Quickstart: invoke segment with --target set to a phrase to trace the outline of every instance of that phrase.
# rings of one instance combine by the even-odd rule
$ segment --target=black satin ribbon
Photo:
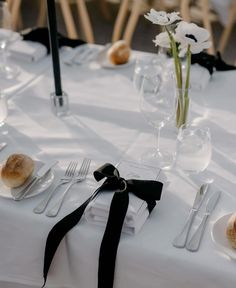
[[[38,28],[37,26],[37,28],[33,28],[25,30],[21,32],[21,36],[23,37],[23,40],[37,42],[42,44],[47,48],[47,52],[49,55],[50,51],[49,31],[47,27]],[[86,42],[80,39],[71,39],[64,36],[58,32],[57,34],[58,38],[58,46],[60,47],[65,46],[74,48],[81,45],[86,43]]]
[[[107,163],[102,166],[94,172],[94,176],[97,182],[105,178],[106,178],[103,184],[79,207],[56,224],[49,233],[46,243],[44,259],[44,267],[43,271],[44,281],[43,287],[45,286],[50,266],[57,249],[62,239],[80,220],[88,204],[100,193],[115,191],[112,199],[107,223],[100,248],[98,275],[98,288],[113,288],[116,256],[121,234],[122,228],[128,207],[129,203],[129,193],[131,192],[141,199],[147,202],[149,214],[155,206],[157,201],[160,200],[162,191],[163,184],[160,182],[152,180],[138,180],[132,179],[126,180],[119,175],[119,171],[111,164]]]

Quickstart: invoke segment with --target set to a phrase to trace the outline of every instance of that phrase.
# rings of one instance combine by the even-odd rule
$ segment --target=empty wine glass
[[[182,171],[193,179],[196,178],[202,182],[212,182],[214,179],[207,177],[205,172],[211,160],[212,150],[210,129],[206,127],[197,127],[193,125],[187,125],[186,127],[182,126],[179,130],[177,138],[176,159],[176,167]]]
[[[7,134],[8,132],[5,127],[5,121],[7,117],[8,113],[8,108],[6,96],[2,93],[0,91],[0,133],[3,134]]]
[[[162,72],[162,65],[161,58],[158,58],[157,55],[144,55],[146,56],[139,57],[136,59],[134,71],[133,80],[133,84],[135,89],[139,92],[140,92],[144,78],[149,78],[149,77],[153,78],[153,77],[157,76],[159,81],[161,80],[160,76]]]
[[[140,110],[147,121],[157,132],[157,140],[156,147],[146,152],[142,157],[142,161],[146,164],[164,169],[170,168],[173,163],[173,153],[170,153],[170,151],[160,151],[159,141],[161,129],[163,128],[167,121],[169,121],[174,114],[176,105],[175,96],[171,89],[161,89],[159,78],[155,76],[154,77],[144,78],[141,89],[140,98]]]
[[[7,52],[6,50],[8,45],[11,41],[13,37],[13,33],[11,23],[11,17],[10,13],[8,9],[8,6],[6,2],[0,2],[0,58],[1,56],[0,63],[0,76],[3,77],[7,79],[11,79],[15,78],[19,71],[17,66],[7,63]]]

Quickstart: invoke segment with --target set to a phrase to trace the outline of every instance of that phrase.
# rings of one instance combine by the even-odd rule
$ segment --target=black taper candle
[[[52,57],[53,71],[54,75],[55,93],[57,96],[61,96],[63,94],[62,89],[61,80],[60,65],[59,56],[57,28],[56,11],[55,4],[55,0],[47,0],[48,21],[49,32],[50,40],[50,44]]]

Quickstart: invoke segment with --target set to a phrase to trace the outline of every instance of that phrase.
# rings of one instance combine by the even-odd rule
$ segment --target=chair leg
[[[180,4],[180,8],[181,16],[182,17],[184,21],[189,22],[191,17],[190,16],[190,0],[181,0]]]
[[[44,26],[46,21],[46,1],[40,1],[39,6],[40,4],[39,9],[39,13],[37,21],[37,26],[40,27]]]
[[[75,25],[71,11],[70,6],[70,5],[69,1],[65,0],[60,0],[60,4],[61,8],[65,23],[68,35],[68,37],[73,39],[74,38],[78,38],[78,36]]]
[[[15,30],[16,30],[18,26],[19,16],[20,12],[21,0],[14,0],[14,2],[10,2],[11,13],[12,17],[12,29]]]
[[[77,0],[78,13],[80,17],[81,23],[84,33],[86,40],[89,43],[94,43],[94,37],[92,28],[88,13],[84,0]]]
[[[143,0],[136,0],[133,4],[132,6],[131,13],[124,35],[124,40],[130,45],[134,32],[135,28],[139,18]]]
[[[115,22],[112,38],[112,41],[113,43],[117,41],[121,38],[121,35],[125,20],[128,11],[129,1],[130,0],[123,0],[120,6],[118,13],[117,18]]]
[[[230,10],[229,16],[228,18],[228,22],[225,28],[224,29],[223,33],[220,39],[218,50],[222,53],[223,53],[228,41],[235,22],[236,14],[236,1],[234,1]]]
[[[209,0],[201,0],[201,4],[203,16],[203,24],[206,30],[207,29],[209,31],[210,35],[210,39],[212,43],[212,46],[208,49],[208,53],[211,54],[215,54],[215,50],[214,43],[212,27],[210,22],[209,15],[210,8],[209,5]]]
[[[99,0],[99,7],[101,12],[103,16],[107,21],[111,21],[112,20],[112,16],[109,10],[109,8],[107,4],[107,1],[105,0]]]

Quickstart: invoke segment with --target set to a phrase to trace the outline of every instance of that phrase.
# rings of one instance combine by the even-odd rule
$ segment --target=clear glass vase
[[[183,89],[175,88],[176,98],[177,103],[176,104],[176,127],[178,128],[183,127],[187,125],[189,121],[190,105],[190,94],[191,90],[190,88],[186,89]]]

